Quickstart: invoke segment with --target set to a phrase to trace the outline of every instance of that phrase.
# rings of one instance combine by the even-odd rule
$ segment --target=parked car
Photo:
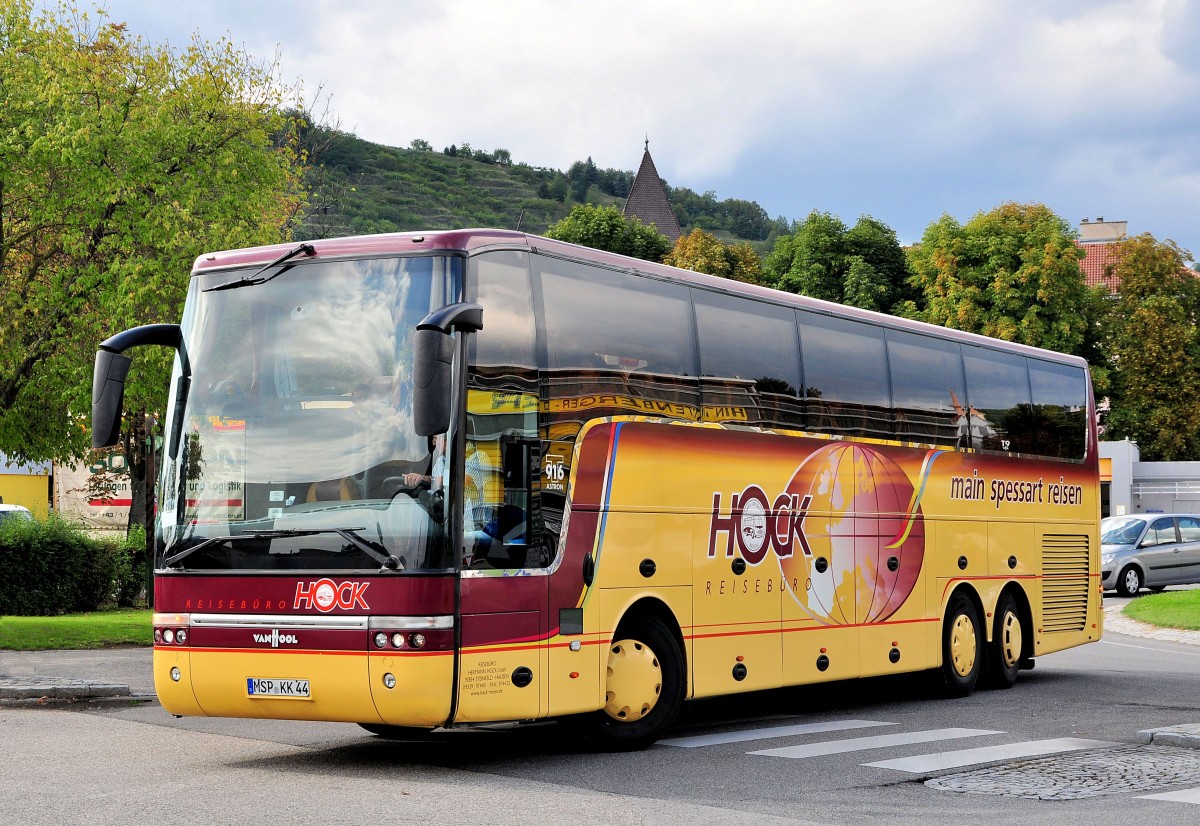
[[[33,518],[31,512],[26,508],[20,505],[0,504],[0,523],[13,519],[23,519],[30,520]]]
[[[1142,514],[1106,517],[1102,520],[1100,530],[1102,583],[1105,590],[1114,590],[1122,596],[1131,596],[1144,587],[1158,592],[1168,585],[1200,583],[1200,514]]]

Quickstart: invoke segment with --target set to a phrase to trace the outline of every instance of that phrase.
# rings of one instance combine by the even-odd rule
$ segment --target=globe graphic
[[[797,541],[792,555],[779,560],[786,579],[798,583],[792,596],[813,615],[834,624],[858,624],[882,621],[892,615],[912,592],[920,572],[924,550],[924,528],[919,507],[911,513],[914,485],[895,461],[873,446],[838,442],[816,450],[796,469],[787,492],[811,499],[802,527],[812,555],[807,557]]]

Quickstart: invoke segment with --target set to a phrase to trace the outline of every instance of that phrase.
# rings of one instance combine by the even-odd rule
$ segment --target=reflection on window
[[[1037,454],[1067,459],[1083,459],[1085,452],[1087,420],[1086,380],[1083,368],[1031,359],[1027,359],[1033,400],[1034,434]]]
[[[902,440],[951,446],[970,447],[971,428],[985,426],[978,412],[968,409],[961,353],[958,343],[891,329],[886,334],[895,410],[896,437]]]
[[[815,430],[838,435],[888,438],[892,437],[891,403],[882,329],[860,322],[801,311],[799,317],[802,356],[809,427]]]
[[[799,351],[793,310],[760,302],[693,289],[692,294],[696,313],[705,420],[770,426],[801,427],[803,422],[799,388],[801,384]]]
[[[963,352],[968,398],[970,406],[972,446],[978,449],[1011,453],[1034,453],[1034,442],[1029,383],[1025,357],[970,345],[963,345]]]

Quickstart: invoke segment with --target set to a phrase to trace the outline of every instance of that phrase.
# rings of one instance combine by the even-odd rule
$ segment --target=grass
[[[1124,614],[1133,619],[1162,627],[1190,630],[1200,630],[1200,588],[1191,590],[1171,591],[1143,596],[1132,601],[1124,608]]]
[[[0,617],[0,649],[21,650],[46,650],[93,649],[120,646],[147,646],[151,644],[152,634],[151,619],[153,611],[146,609],[119,609],[55,616],[22,617],[14,616]]]

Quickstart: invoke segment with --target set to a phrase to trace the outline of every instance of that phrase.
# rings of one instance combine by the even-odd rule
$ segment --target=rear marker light
[[[423,648],[426,642],[426,639],[424,635],[420,633],[413,633],[409,635],[409,644],[414,648],[418,649]]]
[[[377,647],[384,648],[388,645],[388,636],[385,632],[380,632],[375,634],[374,641]]]
[[[176,637],[177,643],[181,645],[185,644],[187,639],[187,632],[185,629],[181,629],[177,632]]]
[[[396,648],[402,648],[404,645],[404,635],[398,632],[393,634],[391,638],[392,644]]]
[[[161,643],[162,641],[162,630],[155,628],[154,631],[154,640],[156,644]]]
[[[163,641],[168,644],[173,644],[175,635],[173,629],[166,629],[162,635]]]

